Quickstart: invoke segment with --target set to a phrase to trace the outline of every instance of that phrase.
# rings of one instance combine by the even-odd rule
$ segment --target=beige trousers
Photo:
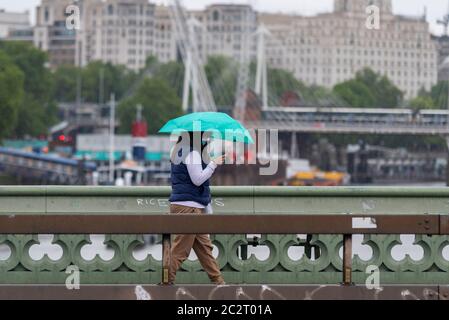
[[[189,234],[187,235],[175,235],[174,239],[172,243],[170,264],[169,269],[169,282],[174,283],[177,271],[181,265],[188,257],[192,248],[197,256],[201,265],[208,275],[212,283],[217,284],[225,284],[217,262],[212,254],[213,246],[208,234]],[[170,205],[170,212],[176,214],[188,214],[193,215],[204,214],[204,210],[202,209],[178,205]]]

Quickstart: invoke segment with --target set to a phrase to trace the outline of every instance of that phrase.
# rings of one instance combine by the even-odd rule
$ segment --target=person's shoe
[[[165,282],[161,282],[157,284],[160,286],[172,286],[175,284],[173,282],[163,283]]]

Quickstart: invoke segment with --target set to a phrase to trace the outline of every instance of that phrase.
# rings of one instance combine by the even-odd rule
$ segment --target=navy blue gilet
[[[205,181],[201,186],[196,186],[190,178],[187,167],[184,161],[187,155],[182,152],[187,153],[192,151],[192,149],[180,148],[177,155],[183,160],[178,164],[176,164],[171,161],[171,178],[172,192],[169,200],[170,202],[193,201],[206,206],[211,202],[211,196],[209,184],[209,180]],[[207,166],[207,164],[202,161],[202,165],[203,171]]]

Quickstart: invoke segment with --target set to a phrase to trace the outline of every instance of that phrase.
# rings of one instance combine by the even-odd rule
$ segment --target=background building
[[[154,42],[154,56],[156,56],[160,62],[166,63],[167,62],[177,60],[178,55],[174,28],[168,7],[158,5],[155,9],[155,19]]]
[[[331,88],[336,84],[352,78],[361,69],[368,67],[386,76],[410,98],[416,96],[421,88],[428,89],[438,81],[438,66],[449,47],[442,37],[433,42],[425,16],[405,17],[392,14],[392,0],[335,0],[334,12],[309,17],[278,14],[257,13],[249,5],[223,4],[211,5],[200,11],[189,11],[190,18],[194,18],[200,55],[204,63],[210,55],[225,55],[241,62],[242,47],[249,48],[245,55],[253,59],[257,56],[256,31],[259,25],[264,24],[272,35],[267,36],[266,53],[268,66],[289,70],[299,79],[310,85],[318,85]],[[179,59],[175,32],[168,7],[155,5],[146,0],[80,0],[76,2],[81,11],[81,30],[67,30],[65,24],[66,14],[65,10],[74,0],[42,0],[42,4],[37,9],[37,23],[33,33],[30,29],[14,35],[16,39],[28,40],[32,37],[36,46],[49,52],[51,66],[74,64],[83,66],[95,60],[124,65],[136,71],[144,67],[148,55],[156,56],[162,63]],[[366,27],[367,14],[365,8],[373,3],[381,9],[380,30],[373,30]]]
[[[310,17],[294,16],[282,17],[278,15],[264,14],[259,15],[259,22],[265,24],[272,34],[268,41],[267,56],[271,66],[292,71],[296,77],[310,85],[314,84],[329,87],[346,80],[353,78],[356,72],[367,67],[386,76],[410,98],[416,95],[422,87],[428,89],[437,82],[437,48],[431,38],[425,17],[406,17],[393,15],[391,0],[364,1],[356,0],[336,0],[334,12]],[[366,25],[367,15],[364,9],[370,4],[378,5],[381,10],[380,30],[367,29]]]
[[[8,37],[10,33],[15,30],[21,30],[26,29],[30,27],[29,15],[29,11],[21,12],[7,12],[3,9],[0,9],[0,39],[4,39]]]
[[[97,52],[98,48],[97,43],[101,41],[101,32],[96,31],[98,26],[99,26],[102,9],[102,0],[79,0],[77,4],[80,9],[81,19],[81,29],[76,31],[76,53],[75,64],[79,66],[84,66],[95,59],[95,57],[99,55]]]
[[[144,67],[146,58],[150,55],[154,55],[162,62],[169,62],[177,59],[178,55],[175,32],[168,6],[156,6],[145,0],[107,0],[103,2],[99,0],[85,0],[81,2],[83,15],[82,22],[83,27],[79,33],[78,42],[81,65],[84,65],[93,60],[99,60],[126,65],[129,69],[137,70]],[[203,11],[195,11],[189,12],[191,18],[196,18],[199,50],[204,60],[210,55],[218,54],[240,59],[242,35],[246,32],[252,35],[257,30],[257,14],[249,5],[210,5]],[[255,55],[255,37],[251,36],[250,41],[250,48],[253,58]]]
[[[203,33],[201,37],[202,41],[199,44],[203,59],[210,55],[223,55],[234,58],[235,60],[239,61],[245,34],[249,42],[250,56],[255,59],[256,53],[256,39],[255,34],[258,25],[257,18],[257,13],[250,5],[223,4],[209,5],[202,11],[191,12],[192,16],[196,18]]]
[[[66,8],[74,2],[71,0],[42,0],[41,5],[36,8],[36,25],[34,29],[34,43],[36,47],[48,52],[50,65],[54,67],[61,65],[71,65],[75,64],[76,38],[76,31],[68,29],[66,26],[66,18],[70,15],[66,13]]]
[[[83,1],[82,22],[82,28],[79,33],[77,45],[78,60],[82,66],[92,61],[99,60],[116,64],[125,65],[131,69],[138,70],[144,66],[147,57],[154,54],[155,5],[150,3],[146,0],[108,0],[104,2],[100,1],[91,0],[89,1]]]

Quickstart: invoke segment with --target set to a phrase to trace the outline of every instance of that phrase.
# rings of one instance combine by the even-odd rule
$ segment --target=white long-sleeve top
[[[214,172],[217,166],[212,160],[203,171],[202,163],[202,159],[199,152],[193,149],[186,157],[184,161],[186,165],[190,178],[193,184],[197,186],[200,186],[209,179],[210,179]],[[179,201],[170,203],[173,204],[191,207],[203,209],[206,209],[206,213],[212,214],[212,207],[210,203],[206,206],[194,201]]]

